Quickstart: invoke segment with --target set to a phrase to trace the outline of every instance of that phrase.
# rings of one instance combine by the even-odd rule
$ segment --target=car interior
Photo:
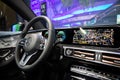
[[[0,0],[0,80],[120,80],[120,0]]]

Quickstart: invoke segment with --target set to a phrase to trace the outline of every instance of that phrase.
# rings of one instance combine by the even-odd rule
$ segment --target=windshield
[[[120,0],[24,0],[24,1],[29,7],[36,15],[36,16],[40,16],[43,15],[47,16],[51,19],[53,24],[55,28],[71,28],[88,26],[97,25],[109,25],[120,24]],[[25,20],[19,16],[19,15],[6,5],[0,1],[0,31],[19,31],[23,30],[24,26],[23,24],[27,23],[26,20]]]
[[[51,19],[53,23],[55,28],[72,28],[80,26],[84,26],[97,25],[107,25],[120,24],[120,0],[30,0],[29,5],[33,12],[38,16],[43,15],[47,16]]]

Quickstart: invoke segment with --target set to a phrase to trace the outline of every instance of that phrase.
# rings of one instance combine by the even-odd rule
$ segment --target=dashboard
[[[67,64],[62,66],[68,71],[65,71],[65,78],[71,80],[119,80],[120,78],[120,73],[119,75],[120,67],[120,48],[119,50],[120,44],[120,38],[118,34],[120,34],[119,27],[120,29],[120,27],[116,25],[110,26],[105,26],[101,25],[103,26],[82,27],[69,29],[56,29],[55,32],[56,37],[55,46],[56,48],[58,45],[62,45],[58,48],[61,50],[56,49],[58,50],[54,53],[60,53],[60,61],[63,60],[64,64]],[[17,33],[10,36],[5,37],[1,36],[0,39],[0,61],[5,63],[13,60],[14,56],[14,53],[17,42],[19,39],[19,34],[21,33]],[[39,31],[37,32],[32,32],[36,34],[40,34],[42,37],[47,39],[48,33],[49,32],[45,31],[41,33]],[[65,67],[66,65],[70,65],[66,67]],[[53,53],[55,50],[54,48]],[[32,34],[31,32],[30,34]],[[110,70],[111,69],[113,70]]]
[[[56,35],[57,39],[61,38],[63,43],[68,43],[78,45],[90,46],[105,47],[110,47],[108,48],[112,47],[115,48],[119,48],[120,42],[120,37],[119,39],[118,34],[120,34],[119,27],[115,26],[110,27],[108,26],[104,26],[100,27],[102,26],[99,26],[95,27],[85,27],[81,28],[83,27],[77,28],[62,30],[55,31],[57,32]],[[62,31],[62,34],[60,34],[62,36],[59,36],[59,33],[61,33]]]
[[[19,37],[17,36],[12,36],[14,37],[10,37],[2,38],[0,40],[0,48],[7,48],[12,47],[16,47],[16,44]]]
[[[60,29],[56,31],[56,34],[62,31],[65,33],[62,35],[66,37],[58,36],[56,35],[57,40],[59,40],[59,38],[62,38],[62,41],[57,45],[60,45],[60,48],[62,59],[65,65],[62,66],[66,67],[66,80],[119,80],[120,78],[120,73],[119,75],[120,69],[120,48],[119,50],[120,44],[120,38],[119,34],[120,34],[119,28],[120,30],[119,26],[115,25],[111,26],[107,25],[109,26],[96,26],[82,27],[71,29]]]

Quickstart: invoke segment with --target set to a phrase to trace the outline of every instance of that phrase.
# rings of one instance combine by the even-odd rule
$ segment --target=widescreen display
[[[73,39],[73,43],[78,44],[92,45],[101,46],[113,46],[114,44],[114,30],[112,29],[84,29],[80,28],[80,30],[75,30],[74,33]]]

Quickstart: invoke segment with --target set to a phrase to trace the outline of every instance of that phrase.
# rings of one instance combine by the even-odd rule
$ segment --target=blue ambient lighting
[[[97,11],[104,10],[110,7],[112,4],[108,4],[104,5],[98,6],[91,8],[90,8],[83,10],[77,10],[72,13],[74,15],[67,15],[55,18],[52,20],[59,20],[66,19],[72,17],[76,14],[81,14],[86,12],[90,12]]]
[[[87,12],[91,12],[96,11],[104,10],[110,7],[112,4],[107,4],[105,5],[98,6],[91,8],[90,8],[83,10],[78,10],[73,12],[73,14],[79,14]]]
[[[66,24],[62,26],[68,26],[69,28],[70,24]]]
[[[55,20],[60,20],[69,18],[73,16],[74,15],[67,15],[59,17],[52,19]]]
[[[79,22],[75,22],[77,23],[73,23],[79,25],[82,23]]]

